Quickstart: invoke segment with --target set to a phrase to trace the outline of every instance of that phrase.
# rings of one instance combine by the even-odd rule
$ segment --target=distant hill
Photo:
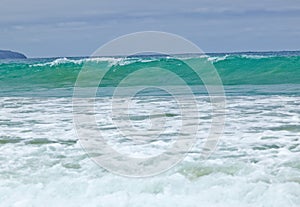
[[[0,59],[26,59],[27,57],[23,54],[16,52],[5,50],[0,50]]]

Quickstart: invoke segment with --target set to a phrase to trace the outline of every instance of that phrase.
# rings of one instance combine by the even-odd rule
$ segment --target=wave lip
[[[58,58],[54,60],[42,63],[39,63],[31,64],[30,67],[45,67],[49,66],[52,67],[65,64],[69,64],[69,63],[81,65],[84,63],[89,62],[99,63],[100,62],[107,62],[113,65],[123,60],[121,59],[123,58],[105,57],[95,57],[87,58],[75,59],[71,59],[64,57],[62,58]]]

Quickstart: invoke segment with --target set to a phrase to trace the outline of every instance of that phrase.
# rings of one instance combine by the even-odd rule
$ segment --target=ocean
[[[202,55],[192,54],[178,55],[173,57],[157,56],[111,57],[42,58],[19,60],[0,60],[0,102],[1,106],[0,127],[0,206],[110,206],[115,207],[122,206],[170,206],[174,207],[197,206],[300,206],[300,52],[286,52],[265,52],[223,53]],[[125,156],[115,158],[125,162],[125,157],[146,158],[156,156],[171,149],[179,135],[194,139],[192,146],[184,150],[177,150],[178,159],[171,165],[141,177],[137,176],[142,172],[132,167],[130,162],[125,165],[106,165],[111,157],[103,157],[105,153],[95,144],[96,151],[90,151],[86,142],[91,143],[89,137],[78,131],[85,127],[94,135],[100,132],[107,145]],[[184,63],[202,66],[203,73],[209,76],[210,70],[202,65],[210,64],[217,70],[224,90],[224,122],[218,138],[211,149],[210,156],[203,157],[204,145],[213,122],[211,99],[204,81],[193,73]],[[175,74],[179,74],[184,83],[171,80],[171,88],[176,88],[176,93],[189,105],[191,97],[195,105],[180,106],[168,91],[155,88],[156,85],[132,95],[127,87],[132,87],[155,80],[160,84],[173,78],[166,73],[143,72],[129,78],[125,85],[121,86],[123,78],[140,69],[155,67],[166,68]],[[77,114],[89,116],[90,111],[81,110],[74,106],[74,90],[80,73],[84,79],[80,86],[86,90],[96,85],[98,89],[94,93],[95,97],[79,97],[87,100],[91,98],[97,129],[91,129],[79,121]],[[193,125],[197,127],[195,135],[188,130],[180,130],[183,122],[188,127]],[[111,105],[117,87],[122,89],[121,96],[116,97],[116,105]],[[102,71],[108,71],[100,83],[94,76]],[[182,85],[191,89],[193,95],[186,98]],[[143,167],[156,165],[150,162],[143,163]],[[184,119],[180,109],[185,110],[188,115]],[[81,73],[84,67],[89,69],[87,73]],[[122,104],[131,101],[127,108]],[[124,111],[123,117],[117,116]],[[125,112],[129,107],[131,112]]]

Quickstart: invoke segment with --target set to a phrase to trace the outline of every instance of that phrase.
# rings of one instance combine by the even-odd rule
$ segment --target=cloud
[[[138,0],[117,1],[113,0],[91,0],[87,1],[77,0],[51,0],[25,0],[2,0],[0,11],[0,45],[9,49],[17,49],[25,52],[30,56],[52,56],[85,55],[107,41],[127,33],[145,30],[161,30],[182,35],[203,46],[206,51],[234,50],[263,49],[293,49],[297,47],[299,39],[300,1],[296,0],[255,0],[251,1],[239,0],[163,0],[142,1]]]
[[[125,1],[93,0],[86,1],[78,0],[63,1],[59,0],[38,0],[28,0],[24,1],[20,0],[2,0],[0,11],[1,16],[0,21],[1,24],[22,23],[39,23],[58,22],[64,19],[67,21],[77,21],[81,19],[92,19],[92,18],[104,20],[110,19],[133,18],[165,17],[182,16],[186,15],[189,16],[195,15],[211,17],[216,16],[225,16],[262,15],[299,15],[300,7],[300,1],[296,1],[261,0],[257,1],[233,0],[216,0],[212,1],[206,0],[182,0],[176,1],[166,0],[162,1],[154,0],[150,1],[130,0]]]

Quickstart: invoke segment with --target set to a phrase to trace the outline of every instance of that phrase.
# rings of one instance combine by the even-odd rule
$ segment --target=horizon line
[[[281,53],[279,52],[286,53],[300,53],[300,49],[298,50],[272,50],[250,51],[252,50],[246,51],[241,51],[217,52],[212,52],[194,53],[186,53],[172,54],[168,54],[165,56],[170,55],[207,55],[226,54],[236,54],[263,53]],[[154,54],[136,55],[127,56],[125,55],[121,55],[103,56],[98,56],[84,55],[78,56],[80,55],[70,56],[51,56],[31,57],[27,57],[27,59],[31,59],[54,58],[82,58],[82,57],[86,58],[91,57],[91,58],[100,57],[125,57],[144,56],[155,56],[164,55],[162,54],[158,54],[152,53]]]

